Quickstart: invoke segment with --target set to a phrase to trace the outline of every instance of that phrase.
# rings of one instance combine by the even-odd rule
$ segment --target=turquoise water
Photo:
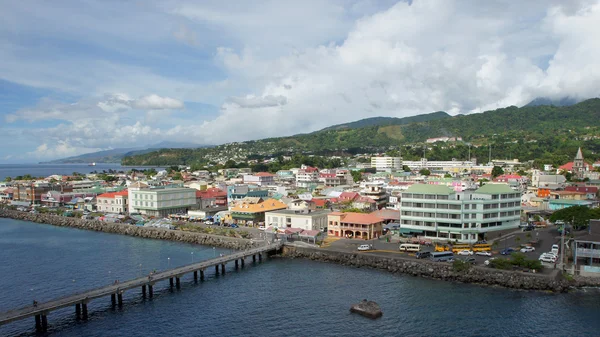
[[[153,300],[142,299],[140,290],[125,292],[125,305],[120,309],[112,309],[109,298],[95,300],[90,303],[90,318],[87,322],[75,321],[74,308],[65,308],[48,315],[50,336],[401,336],[597,336],[600,329],[600,292],[593,290],[564,294],[555,294],[509,290],[424,279],[363,268],[359,269],[298,259],[293,260],[274,258],[259,264],[248,263],[246,269],[234,271],[231,265],[223,277],[208,273],[206,282],[194,283],[191,275],[184,276],[181,290],[170,290],[167,282],[157,285]],[[229,252],[222,249],[79,230],[5,219],[0,219],[0,290],[0,311],[28,304],[34,299],[39,301],[145,274],[151,270],[186,264],[198,260]],[[385,314],[381,319],[371,320],[349,313],[350,305],[365,298],[377,301]],[[33,318],[0,327],[0,336],[35,335]]]

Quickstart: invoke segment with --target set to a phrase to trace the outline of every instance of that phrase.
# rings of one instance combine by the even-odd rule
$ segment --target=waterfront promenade
[[[84,320],[88,318],[87,304],[92,300],[111,295],[112,305],[122,305],[122,296],[125,291],[140,288],[144,296],[152,297],[154,288],[157,283],[168,279],[171,287],[180,287],[180,278],[186,274],[193,273],[194,280],[204,280],[204,273],[209,268],[214,267],[217,274],[226,272],[226,264],[233,262],[236,269],[244,266],[246,258],[251,257],[254,262],[262,260],[263,254],[280,251],[282,243],[277,242],[256,248],[250,249],[184,266],[154,273],[150,275],[113,284],[41,303],[0,313],[0,326],[15,321],[35,316],[35,326],[38,331],[47,331],[48,323],[47,316],[52,311],[71,306],[75,307],[76,316]]]

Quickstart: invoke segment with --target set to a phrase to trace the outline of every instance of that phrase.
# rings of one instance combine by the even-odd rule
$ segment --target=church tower
[[[579,148],[574,160],[572,170],[573,175],[577,178],[579,179],[583,179],[583,175],[585,170],[585,165],[583,156],[581,150],[581,148]]]

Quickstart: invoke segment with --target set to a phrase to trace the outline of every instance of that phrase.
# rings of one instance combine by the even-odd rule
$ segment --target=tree
[[[351,171],[351,174],[353,178],[354,182],[358,182],[362,180],[362,173],[359,171]]]
[[[5,177],[4,181],[7,182],[11,182],[12,180],[12,178],[10,176],[6,176],[8,177]]]
[[[183,180],[182,174],[180,172],[176,172],[173,176],[173,178],[172,176],[173,180]]]
[[[448,173],[447,172],[444,176],[444,178],[452,178],[452,175]]]
[[[571,223],[575,229],[581,229],[587,227],[591,218],[600,218],[600,209],[591,209],[585,206],[573,206],[556,211],[551,215],[550,220],[551,222],[555,222],[561,220],[567,223]]]
[[[404,172],[411,172],[411,170],[407,165],[403,165],[402,168]]]
[[[426,176],[429,176],[431,174],[430,170],[426,169],[421,169],[419,172],[419,174]]]
[[[503,174],[504,174],[504,170],[499,166],[494,166],[491,173],[493,178],[495,178]]]

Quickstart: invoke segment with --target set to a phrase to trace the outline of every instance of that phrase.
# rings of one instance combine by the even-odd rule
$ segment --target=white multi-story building
[[[135,213],[133,212],[144,214],[149,216],[164,217],[174,213],[185,212],[196,205],[196,190],[194,189],[177,186],[143,187],[129,187],[129,213]]]
[[[407,234],[412,233],[431,239],[464,242],[474,242],[484,239],[489,239],[488,233],[503,230],[517,228],[520,223],[521,202],[520,193],[514,191],[507,184],[493,184],[489,183],[476,190],[470,191],[456,192],[447,186],[439,185],[415,184],[402,193],[401,212],[401,233]]]
[[[317,230],[322,231],[327,225],[327,215],[331,213],[330,211],[326,210],[277,210],[275,211],[267,212],[265,216],[266,225],[281,228],[300,228],[306,230]]]
[[[402,169],[402,159],[399,157],[371,157],[371,167],[376,169],[378,171],[385,171],[398,170]]]
[[[124,213],[128,212],[128,190],[124,190],[119,192],[112,192],[101,194],[97,196],[96,205],[98,212],[115,213]]]
[[[315,186],[319,184],[319,170],[316,168],[304,165],[298,170],[296,176],[296,186],[300,188],[309,188]]]
[[[275,185],[275,175],[267,172],[260,172],[253,175],[244,175],[243,178],[243,183],[246,184],[255,184],[261,186]]]

